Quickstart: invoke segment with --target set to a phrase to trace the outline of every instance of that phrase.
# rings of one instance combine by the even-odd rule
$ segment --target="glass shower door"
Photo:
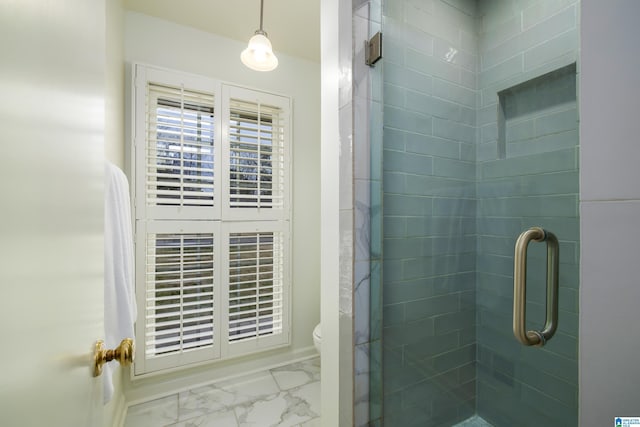
[[[575,66],[570,66],[539,77],[500,93],[499,107],[503,113],[504,139],[499,142],[498,158],[478,162],[478,217],[477,224],[478,246],[477,277],[477,413],[494,425],[545,426],[577,426],[578,388],[578,282],[579,242],[578,194],[578,141]],[[558,328],[553,337],[541,347],[523,345],[514,338],[514,249],[517,236],[532,227],[540,227],[553,233],[559,241],[559,257]],[[527,256],[526,329],[540,331],[543,327],[548,306],[546,289],[547,271],[547,244],[530,242]]]
[[[383,112],[382,147],[372,146],[372,168],[382,168],[382,274],[380,295],[372,293],[372,323],[376,320],[374,298],[381,297],[382,361],[380,369],[371,363],[371,408],[383,408],[371,420],[389,427],[476,425],[510,426],[578,426],[578,289],[579,285],[578,150],[578,118],[576,96],[578,2],[439,0],[383,0],[383,59],[380,63]],[[541,227],[557,236],[559,248],[558,328],[542,347],[522,345],[513,334],[514,254],[517,236],[532,227]],[[527,246],[526,330],[541,330],[545,324],[546,308],[547,245],[533,242]],[[378,188],[372,186],[372,202]]]

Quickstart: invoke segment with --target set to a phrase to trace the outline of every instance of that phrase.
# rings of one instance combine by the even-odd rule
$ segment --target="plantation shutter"
[[[288,233],[284,224],[273,221],[266,224],[255,222],[240,225],[232,223],[226,227],[227,244],[226,259],[228,291],[227,345],[230,354],[238,354],[288,341],[288,331],[286,327],[288,316],[288,297],[287,292],[288,272],[286,260],[288,259]]]
[[[287,98],[230,86],[224,88],[224,125],[227,129],[228,143],[225,159],[225,168],[228,172],[228,185],[225,190],[225,216],[246,219],[283,219],[288,208],[289,188],[288,182],[289,176],[289,102]]]
[[[139,197],[137,203],[144,206],[149,217],[156,218],[206,219],[220,215],[211,210],[216,204],[216,187],[219,183],[215,175],[219,140],[216,135],[215,99],[213,94],[204,90],[186,89],[183,84],[177,85],[149,82],[147,86],[145,109],[145,143],[139,156],[144,159],[144,163],[138,166]]]
[[[136,296],[139,314],[136,324],[136,361],[133,372],[138,375],[247,354],[289,344],[289,320],[290,256],[289,252],[290,136],[290,99],[285,97],[224,84],[211,79],[136,65],[132,169],[134,178],[136,250]]]
[[[139,234],[137,244],[144,245],[145,258],[136,260],[144,266],[137,278],[137,283],[144,282],[144,305],[138,303],[139,307],[144,307],[144,358],[147,372],[168,367],[212,359],[219,356],[219,326],[220,310],[217,304],[220,287],[216,265],[217,235],[215,224],[204,225],[191,222],[155,221],[142,226],[145,232]]]

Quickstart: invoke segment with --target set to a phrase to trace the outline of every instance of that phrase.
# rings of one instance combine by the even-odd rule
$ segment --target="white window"
[[[132,156],[136,243],[136,291],[139,314],[136,325],[136,375],[228,358],[289,344],[290,231],[290,99],[285,97],[226,84],[212,79],[136,65],[134,69],[133,145]]]

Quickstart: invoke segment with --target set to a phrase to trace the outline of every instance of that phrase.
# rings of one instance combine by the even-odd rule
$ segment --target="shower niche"
[[[498,128],[497,155],[499,159],[524,156],[569,148],[577,144],[578,133],[576,83],[576,63],[566,66],[498,92],[498,109],[497,124]]]

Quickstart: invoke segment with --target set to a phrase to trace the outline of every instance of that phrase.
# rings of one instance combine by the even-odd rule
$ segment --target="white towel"
[[[104,311],[105,343],[106,349],[112,349],[118,346],[123,338],[134,338],[134,324],[137,314],[135,299],[133,261],[134,263],[132,222],[128,181],[124,173],[116,166],[106,161],[105,168],[104,262]],[[113,383],[112,376],[116,367],[113,362],[104,365],[103,383],[104,387],[104,404],[111,400],[113,392]]]

